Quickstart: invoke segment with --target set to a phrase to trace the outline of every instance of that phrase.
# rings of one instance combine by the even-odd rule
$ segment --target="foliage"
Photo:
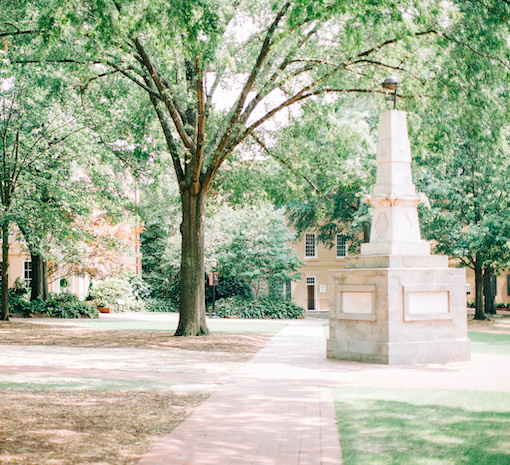
[[[222,276],[218,281],[218,285],[215,288],[215,296],[217,300],[230,297],[239,296],[240,298],[247,299],[254,298],[250,287],[242,278]],[[206,302],[212,302],[212,286],[209,285],[209,281],[207,277],[206,284]]]
[[[98,318],[98,312],[96,307],[81,301],[71,301],[63,302],[59,300],[53,300],[50,298],[46,303],[44,313],[52,317],[61,318],[81,318],[85,317],[94,318]]]
[[[211,226],[209,244],[207,255],[218,260],[218,272],[221,278],[241,280],[250,285],[254,298],[257,299],[267,292],[271,284],[299,279],[297,271],[302,264],[294,250],[285,244],[294,240],[295,235],[288,230],[285,218],[282,210],[276,210],[268,204],[236,209],[225,206],[220,208],[214,222]]]
[[[178,308],[171,300],[159,298],[147,298],[143,300],[144,306],[144,310],[148,312],[178,312]]]
[[[223,317],[236,316],[242,318],[256,319],[260,318],[275,319],[290,319],[301,318],[305,312],[303,308],[291,302],[279,300],[261,299],[256,301],[239,297],[223,298],[216,302],[215,309],[218,316]]]
[[[94,282],[92,291],[96,304],[101,307],[106,307],[116,309],[119,307],[119,301],[124,301],[125,309],[135,311],[143,309],[143,302],[135,297],[134,291],[129,279],[113,277]]]
[[[77,296],[69,292],[65,292],[58,294],[50,294],[49,299],[45,301],[39,298],[28,302],[24,297],[15,291],[17,290],[12,290],[11,298],[12,310],[14,313],[18,313],[28,317],[37,314],[43,314],[57,318],[98,318],[98,312],[95,307],[79,300]]]
[[[303,114],[270,136],[274,141],[270,147],[263,145],[265,155],[271,157],[271,163],[260,161],[250,168],[258,178],[262,178],[269,198],[278,205],[285,206],[287,218],[299,235],[312,230],[317,232],[319,241],[328,246],[334,245],[336,234],[348,235],[351,250],[356,252],[360,239],[370,224],[369,208],[363,199],[375,179],[376,112],[373,103],[364,99],[337,98],[333,103],[309,102],[303,109]]]
[[[135,273],[128,273],[127,278],[132,288],[132,292],[134,297],[139,300],[146,299],[150,296],[151,292],[151,287],[148,283]]]

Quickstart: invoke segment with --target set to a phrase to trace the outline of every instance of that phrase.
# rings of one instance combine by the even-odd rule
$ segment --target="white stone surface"
[[[341,297],[342,301],[341,303],[342,313],[367,314],[372,314],[373,310],[373,293],[369,292],[341,292]]]
[[[411,155],[404,112],[393,110],[380,114],[377,181],[373,195],[367,199],[374,208],[370,242],[361,245],[361,256],[345,258],[345,269],[330,271],[330,335],[327,346],[327,357],[335,359],[394,364],[441,363],[470,360],[470,342],[467,336],[467,326],[465,270],[448,268],[448,257],[430,255],[430,244],[421,239],[417,207],[422,197],[416,193],[411,174]]]
[[[402,111],[391,110],[381,113],[379,123],[379,139],[377,151],[377,179],[373,195],[366,198],[374,208],[371,228],[370,243],[386,244],[379,246],[362,246],[362,255],[404,255],[408,254],[421,255],[430,255],[430,247],[424,244],[421,238],[417,209],[417,205],[423,199],[417,193],[412,180],[411,167],[411,152],[407,132],[406,113]]]

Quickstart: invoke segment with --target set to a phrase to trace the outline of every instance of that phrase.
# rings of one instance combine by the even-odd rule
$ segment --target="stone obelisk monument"
[[[429,243],[421,239],[417,207],[422,198],[416,192],[411,173],[411,155],[405,111],[390,110],[380,114],[377,153],[377,179],[373,194],[366,199],[374,207],[369,243],[362,244],[360,256],[345,258],[345,269],[330,271],[330,335],[327,346],[327,357],[334,359],[393,364],[437,363],[470,360],[470,343],[467,336],[466,293],[465,270],[448,268],[448,256],[431,255]]]

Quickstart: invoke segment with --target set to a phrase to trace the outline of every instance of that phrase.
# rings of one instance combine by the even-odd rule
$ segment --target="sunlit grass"
[[[253,320],[231,319],[209,319],[207,323],[211,332],[216,333],[261,333],[276,334],[288,325],[288,322],[284,320]],[[170,321],[154,320],[147,321],[137,320],[86,320],[75,324],[82,326],[99,329],[122,330],[164,331],[174,332],[177,328],[177,320]]]
[[[335,403],[345,465],[380,465],[385,464],[422,465],[464,464],[475,465],[501,465],[510,464],[510,393],[461,391],[417,390],[364,388],[334,388]]]

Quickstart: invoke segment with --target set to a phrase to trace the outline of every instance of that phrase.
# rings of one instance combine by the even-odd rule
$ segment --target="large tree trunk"
[[[483,294],[483,272],[480,259],[477,252],[474,263],[475,279],[475,320],[485,320],[486,318],[484,311]]]
[[[179,324],[175,336],[196,336],[209,334],[206,319],[204,273],[205,273],[204,262],[205,211],[206,201],[206,194],[202,191],[195,195],[191,193],[191,188],[181,188],[182,214],[181,232],[182,242],[180,301],[180,315]]]
[[[1,287],[1,293],[0,297],[1,305],[0,316],[0,320],[9,320],[9,300],[8,287],[9,255],[9,239],[8,235],[9,225],[7,221],[2,225],[2,246]]]
[[[496,294],[496,276],[494,272],[493,268],[487,267],[484,272],[483,283],[483,292],[485,300],[485,314],[496,314],[495,300]]]
[[[48,297],[48,266],[47,261],[43,259],[40,255],[36,254],[31,254],[32,269],[31,290],[31,300],[35,300],[39,298],[46,301]]]

